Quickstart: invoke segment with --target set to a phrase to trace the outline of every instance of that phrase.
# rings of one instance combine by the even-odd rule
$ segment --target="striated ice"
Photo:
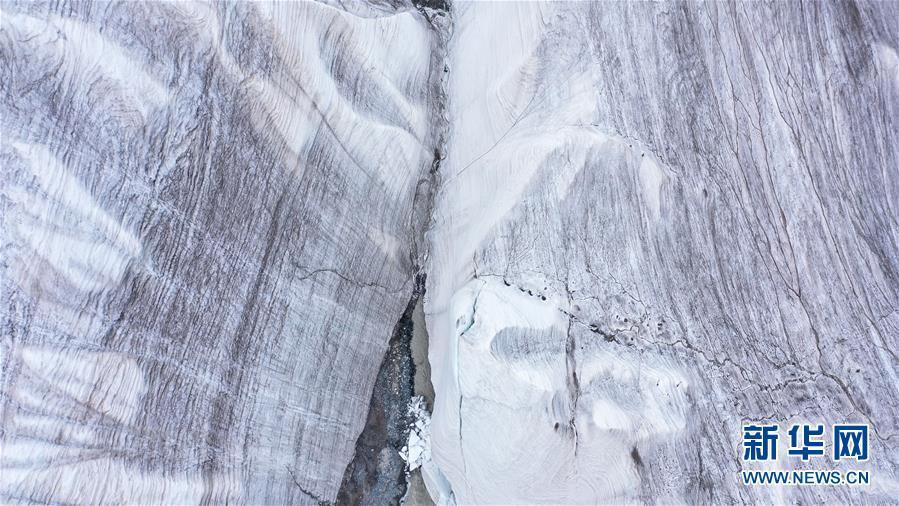
[[[899,488],[899,44],[897,2],[712,3],[708,2],[445,2],[438,0],[219,2],[7,1],[0,13],[0,503],[99,504],[383,504],[430,495],[436,504],[814,504],[895,503]],[[782,461],[766,468],[864,469],[873,476],[867,487],[740,485],[742,424],[868,423],[871,460],[854,463]]]

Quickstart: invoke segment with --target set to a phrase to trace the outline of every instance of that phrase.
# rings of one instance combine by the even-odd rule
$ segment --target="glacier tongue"
[[[896,242],[897,156],[895,53],[895,4],[757,4],[457,3],[452,10],[454,29],[449,45],[448,138],[434,211],[425,306],[435,401],[431,439],[435,473],[459,504],[686,502],[846,502],[861,495],[874,502],[895,498],[896,482],[886,478],[862,490],[837,487],[744,487],[739,484],[741,424],[750,421],[871,423],[877,461],[864,465],[878,476],[896,476],[899,417],[896,350],[899,255]]]
[[[3,2],[0,34],[0,165],[0,364],[0,502],[175,504],[205,503],[302,504],[333,501],[365,420],[374,381],[388,340],[414,288],[413,205],[431,166],[436,143],[431,124],[441,68],[433,65],[437,41],[425,18],[412,7],[348,5],[354,12],[317,2],[223,3],[151,2]]]

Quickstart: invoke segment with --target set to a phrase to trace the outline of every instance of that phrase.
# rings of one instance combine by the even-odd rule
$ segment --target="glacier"
[[[5,1],[0,9],[0,502],[70,504],[551,504],[894,503],[899,494],[899,42],[897,3],[872,1],[830,3],[311,1],[249,2]],[[748,486],[740,483],[742,426],[748,423],[823,424],[867,423],[872,459],[852,465],[873,475],[868,486]],[[812,464],[783,460],[796,469],[846,469],[824,457]]]

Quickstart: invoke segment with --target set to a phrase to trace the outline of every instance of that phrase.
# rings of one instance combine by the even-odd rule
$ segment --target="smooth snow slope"
[[[837,503],[892,500],[899,495],[899,360],[899,261],[897,116],[895,4],[837,4],[459,3],[454,6],[447,110],[451,127],[434,215],[426,303],[435,404],[432,422],[432,462],[425,473],[434,494],[464,504],[795,501]],[[738,482],[741,423],[761,420],[871,423],[872,461],[859,465],[877,476],[870,487],[741,487]]]

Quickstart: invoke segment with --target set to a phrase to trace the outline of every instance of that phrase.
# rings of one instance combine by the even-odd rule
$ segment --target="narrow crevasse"
[[[410,419],[407,409],[414,395],[415,366],[413,360],[414,312],[424,291],[424,275],[419,273],[416,277],[413,293],[400,320],[395,327],[375,383],[365,426],[357,441],[353,459],[347,467],[337,499],[337,504],[397,504],[406,493],[407,485],[406,463],[400,456],[401,449],[408,443],[409,428],[414,421]]]
[[[431,75],[435,77],[430,84],[428,96],[431,118],[429,136],[435,146],[432,163],[418,178],[410,216],[411,244],[409,256],[415,280],[411,298],[395,329],[376,380],[365,426],[357,441],[354,457],[347,467],[337,500],[339,504],[405,503],[410,504],[432,503],[419,469],[411,469],[405,460],[409,455],[410,432],[416,425],[415,412],[423,412],[426,417],[434,399],[428,356],[428,338],[423,307],[425,293],[428,250],[427,232],[432,223],[433,202],[437,191],[448,126],[445,114],[446,86],[449,71],[446,59],[446,44],[451,32],[451,21],[448,3],[415,2],[416,7],[432,32]],[[429,441],[418,441],[419,445],[429,445]]]

